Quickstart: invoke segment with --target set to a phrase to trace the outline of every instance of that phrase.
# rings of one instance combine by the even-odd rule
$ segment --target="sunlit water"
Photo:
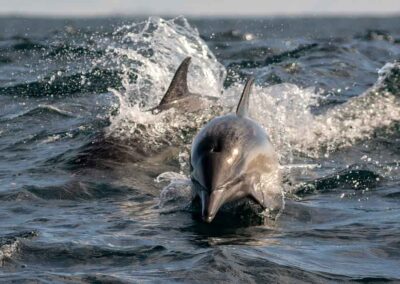
[[[0,18],[0,281],[87,282],[137,282],[144,281],[197,282],[220,281],[243,282],[277,282],[400,281],[400,199],[399,143],[400,99],[400,24],[399,18],[319,19],[189,20],[181,17],[174,19],[117,19],[65,20]],[[245,79],[249,74],[257,79],[251,98],[251,116],[266,129],[280,158],[285,206],[277,220],[260,223],[238,221],[225,215],[211,224],[203,224],[187,209],[191,196],[188,174],[188,155],[193,134],[213,116],[231,112],[235,107]],[[146,111],[156,106],[163,96],[177,66],[186,55],[193,57],[188,79],[191,92],[216,98],[202,113],[187,113],[174,109],[157,114]]]

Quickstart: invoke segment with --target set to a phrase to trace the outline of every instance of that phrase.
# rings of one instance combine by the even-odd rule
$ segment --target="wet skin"
[[[265,209],[276,207],[272,197],[268,193],[257,186],[262,176],[271,176],[271,180],[275,174],[279,180],[278,168],[279,163],[272,145],[264,129],[252,119],[232,114],[214,118],[200,131],[193,141],[191,155],[191,177],[196,195],[200,198],[202,207],[202,217],[204,221],[211,222],[222,205],[247,197],[252,198]]]

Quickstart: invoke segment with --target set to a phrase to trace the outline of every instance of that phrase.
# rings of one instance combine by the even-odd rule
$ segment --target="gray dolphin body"
[[[204,126],[194,139],[192,144],[190,165],[191,169],[191,177],[196,195],[200,198],[201,202],[203,220],[210,223],[215,217],[218,211],[224,204],[234,202],[248,197],[253,199],[265,209],[278,209],[282,204],[282,194],[280,188],[279,162],[271,142],[264,129],[257,123],[248,117],[249,99],[250,90],[254,79],[250,79],[246,84],[235,114],[230,114],[214,118]]]

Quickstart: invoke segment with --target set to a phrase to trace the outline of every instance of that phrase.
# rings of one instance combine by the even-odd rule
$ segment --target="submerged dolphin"
[[[157,107],[150,110],[154,113],[156,113],[173,108],[183,111],[195,112],[204,109],[209,106],[210,100],[216,100],[212,97],[202,96],[199,94],[195,94],[189,91],[187,81],[187,77],[189,66],[191,61],[191,57],[186,57],[179,66],[176,71],[168,89]]]
[[[204,221],[211,222],[215,217],[219,209],[225,204],[240,200],[248,197],[253,199],[265,209],[278,209],[282,204],[282,194],[280,188],[280,178],[278,158],[268,136],[263,128],[253,120],[248,117],[249,99],[250,90],[254,80],[250,78],[246,84],[235,113],[214,118],[204,126],[194,139],[192,144],[190,165],[191,169],[191,179],[194,185],[194,190],[197,198],[200,198],[202,210],[202,217]]]
[[[90,141],[82,147],[78,156],[72,159],[70,163],[74,165],[75,169],[81,168],[102,167],[109,167],[108,162],[122,162],[124,161],[137,162],[152,158],[165,160],[165,156],[170,156],[171,144],[165,142],[165,147],[161,148],[157,146],[154,150],[150,148],[144,149],[142,144],[148,142],[140,136],[136,136],[129,140],[123,140],[122,142],[120,137],[115,138],[101,131],[94,140]],[[190,92],[187,82],[187,76],[191,60],[191,57],[186,57],[181,63],[177,69],[166,92],[158,106],[148,110],[154,114],[173,108],[180,112],[195,113],[210,107],[210,102],[217,99],[214,97],[203,96]]]

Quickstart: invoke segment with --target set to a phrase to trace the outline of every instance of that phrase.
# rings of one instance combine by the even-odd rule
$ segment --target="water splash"
[[[114,32],[114,42],[109,45],[107,52],[109,57],[104,61],[113,61],[122,71],[122,80],[123,90],[112,90],[119,102],[119,110],[117,115],[111,117],[111,123],[107,133],[115,138],[128,139],[134,135],[139,135],[154,145],[164,144],[168,141],[176,141],[176,136],[185,135],[178,131],[184,128],[197,127],[202,120],[199,116],[183,115],[172,110],[155,115],[145,111],[151,108],[157,106],[168,87],[177,67],[185,57],[191,56],[192,60],[188,80],[190,90],[201,95],[216,97],[220,96],[225,75],[225,70],[200,37],[197,30],[191,27],[185,18],[179,17],[169,20],[154,17],[150,17],[147,21],[136,24],[123,26]]]
[[[391,93],[388,89],[393,88],[385,83],[393,76],[398,77],[398,73],[400,69],[400,63],[388,63],[378,72],[379,77],[376,83],[369,89],[359,96],[351,99],[345,103],[329,110],[325,114],[315,117],[311,125],[309,134],[302,139],[296,141],[302,151],[313,156],[318,156],[323,149],[326,156],[338,149],[342,148],[349,147],[362,140],[370,139],[377,130],[387,127],[396,122],[400,121],[400,101],[397,93]]]
[[[164,187],[160,194],[159,206],[162,210],[166,210],[171,209],[175,210],[178,208],[184,209],[186,207],[190,204],[194,197],[194,193],[191,187],[191,181],[186,175],[180,174],[173,172],[165,172],[156,177],[156,182],[165,182],[169,184]]]
[[[308,127],[312,122],[314,118],[311,112],[310,108],[318,104],[319,94],[314,91],[314,88],[301,88],[292,84],[281,84],[273,86],[265,87],[256,86],[253,90],[251,106],[251,113],[253,118],[260,123],[267,131],[282,163],[288,163],[292,161],[294,152],[297,148],[299,135],[303,135],[309,131]]]
[[[165,145],[175,144],[181,146],[190,143],[193,136],[204,123],[213,116],[230,112],[235,108],[243,87],[243,83],[237,82],[221,92],[226,72],[200,37],[196,29],[192,28],[184,17],[167,20],[151,17],[145,22],[124,26],[114,32],[114,42],[110,43],[107,53],[111,61],[119,65],[122,72],[123,90],[112,90],[118,101],[118,114],[111,117],[111,124],[107,131],[114,138],[140,141],[147,146],[155,148]],[[380,70],[377,82],[365,93],[327,111],[319,115],[312,114],[312,107],[318,107],[319,102],[325,99],[314,87],[302,88],[296,85],[287,83],[270,86],[255,86],[252,93],[251,109],[252,117],[264,126],[271,138],[283,164],[291,163],[299,155],[313,158],[326,157],[338,149],[349,147],[361,140],[369,139],[377,129],[387,127],[400,118],[400,109],[399,100],[393,92],[394,87],[388,88],[389,78],[399,70],[399,63],[390,63]],[[193,63],[189,72],[189,86],[192,91],[204,95],[218,97],[216,102],[222,111],[215,113],[208,108],[202,113],[184,113],[173,109],[154,115],[145,110],[157,105],[169,84],[174,71],[185,56],[193,56]]]
[[[313,115],[311,108],[317,107],[320,101],[326,99],[312,88],[301,88],[292,84],[283,84],[267,87],[255,87],[253,91],[252,113],[254,118],[266,128],[281,159],[285,163],[290,163],[295,155],[304,155],[312,158],[327,157],[336,150],[352,146],[360,141],[370,139],[377,130],[387,127],[400,120],[400,101],[397,93],[392,93],[393,87],[389,84],[396,84],[400,67],[400,63],[388,63],[378,72],[379,77],[376,83],[362,94],[338,106],[334,107],[319,115]]]
[[[3,267],[6,260],[12,258],[13,255],[18,252],[18,250],[20,245],[20,241],[26,239],[30,239],[38,236],[38,232],[34,231],[29,231],[25,232],[20,232],[3,236],[0,236],[0,267]]]

